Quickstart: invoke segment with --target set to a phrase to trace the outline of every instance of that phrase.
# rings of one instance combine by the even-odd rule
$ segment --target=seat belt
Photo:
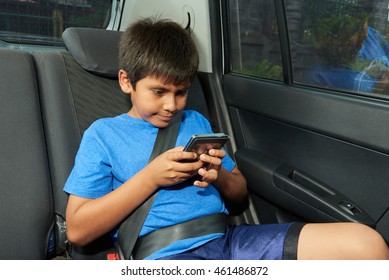
[[[126,219],[119,228],[117,242],[117,246],[119,257],[120,259],[125,260],[131,259],[132,252],[149,211],[158,193],[156,192],[151,196],[131,214]],[[158,132],[154,146],[149,161],[150,162],[159,155],[169,149],[173,148],[175,145],[180,125],[182,113],[180,112],[174,119],[170,125],[165,128],[160,128]]]
[[[227,217],[223,212],[200,217],[178,224],[156,230],[149,233],[139,238],[135,245],[133,252],[133,259],[140,260],[165,247],[170,245],[176,241],[190,238],[194,238],[211,234],[225,234],[228,223]]]

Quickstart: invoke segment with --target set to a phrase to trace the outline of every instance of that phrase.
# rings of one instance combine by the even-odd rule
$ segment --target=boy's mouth
[[[174,115],[165,115],[167,116],[163,115],[158,115],[159,119],[165,122],[170,122],[174,117]]]

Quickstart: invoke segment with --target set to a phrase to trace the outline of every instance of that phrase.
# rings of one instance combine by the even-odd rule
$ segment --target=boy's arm
[[[247,208],[248,204],[248,197],[246,180],[243,175],[237,167],[233,167],[235,168],[230,172],[223,168],[219,170],[217,179],[212,184],[217,187],[223,198],[227,208],[231,214],[238,214],[242,212]]]
[[[227,208],[231,214],[238,214],[245,210],[248,205],[248,196],[246,180],[243,175],[237,167],[234,167],[230,172],[221,166],[222,162],[222,158],[224,158],[226,154],[225,150],[211,149],[208,156],[204,154],[199,157],[203,161],[211,164],[211,167],[207,171],[203,168],[199,169],[199,174],[203,177],[203,181],[196,181],[195,185],[199,187],[206,187],[212,183],[219,191],[224,200]]]
[[[182,163],[183,160],[189,160],[197,157],[195,153],[182,151],[182,147],[177,147],[162,154],[152,161],[143,169],[116,189],[109,193],[101,197],[94,199],[84,198],[70,194],[66,211],[67,231],[69,242],[76,245],[85,245],[103,235],[111,230],[119,224],[160,187],[169,186],[183,181],[193,176],[202,165],[202,161],[188,162]]]
[[[156,185],[148,180],[147,175],[144,169],[131,178],[118,188],[104,196],[94,199],[84,198],[73,195],[69,196],[66,212],[67,228],[67,233],[70,243],[83,246],[103,235],[111,230],[116,226],[138,207],[142,203],[157,189]]]

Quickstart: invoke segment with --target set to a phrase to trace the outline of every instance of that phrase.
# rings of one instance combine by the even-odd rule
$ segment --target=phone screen
[[[197,134],[193,135],[187,144],[184,149],[184,151],[189,151],[194,152],[199,156],[202,154],[207,154],[210,149],[221,149],[224,145],[229,139],[229,136],[223,133],[216,133],[214,134]]]

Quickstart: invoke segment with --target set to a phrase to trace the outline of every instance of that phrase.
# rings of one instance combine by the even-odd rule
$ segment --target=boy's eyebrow
[[[189,89],[189,87],[184,87],[178,90],[179,91],[188,91]]]
[[[168,86],[159,85],[155,85],[153,86],[154,85],[150,86],[151,87],[149,88],[156,89],[164,91],[170,91],[170,88],[166,87]],[[189,86],[185,86],[187,87],[179,88],[178,87],[177,92],[181,92],[188,91],[190,87]]]
[[[151,85],[150,88],[155,89],[164,90],[168,90],[168,88],[160,85]]]

